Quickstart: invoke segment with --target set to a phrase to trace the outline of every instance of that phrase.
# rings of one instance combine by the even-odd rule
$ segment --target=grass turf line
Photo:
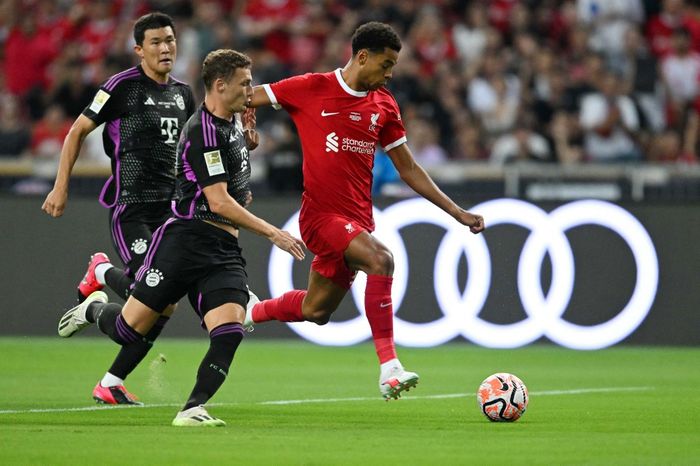
[[[273,342],[248,339],[240,349],[226,383],[214,399],[211,413],[227,421],[225,429],[175,429],[168,425],[191,388],[199,360],[207,348],[207,340],[175,340],[164,338],[128,381],[127,387],[149,404],[170,405],[152,408],[0,415],[0,464],[199,464],[217,461],[227,464],[465,464],[505,462],[512,464],[700,464],[700,374],[697,368],[699,348],[616,348],[592,352],[576,352],[552,346],[536,346],[515,350],[489,350],[465,344],[453,344],[431,349],[399,349],[404,364],[421,375],[420,385],[399,402],[383,402],[378,395],[376,358],[370,345],[341,348],[323,348],[299,341]],[[0,338],[0,410],[57,409],[94,406],[90,398],[91,389],[114,357],[117,347],[107,340],[76,337],[70,340],[31,338]],[[515,424],[490,424],[477,409],[473,394],[483,378],[497,371],[513,372],[523,379],[533,394],[527,414]],[[582,393],[563,396],[544,396],[546,392],[647,386],[653,389]],[[331,403],[262,404],[269,401],[304,400],[342,399]],[[426,398],[438,395],[463,393],[464,397]],[[153,363],[161,352],[167,357],[167,363]],[[342,398],[361,398],[360,403]]]

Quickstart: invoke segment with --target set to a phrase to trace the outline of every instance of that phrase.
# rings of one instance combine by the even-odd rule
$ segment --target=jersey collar
[[[341,72],[341,68],[337,68],[334,72],[338,82],[345,92],[353,96],[358,97],[366,97],[369,93],[366,91],[356,91],[349,87],[343,78]]]

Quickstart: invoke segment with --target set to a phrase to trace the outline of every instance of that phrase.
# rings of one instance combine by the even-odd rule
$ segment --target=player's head
[[[402,45],[398,36],[390,25],[378,22],[368,22],[357,28],[352,37],[352,47],[353,61],[361,68],[358,76],[361,86],[367,90],[373,90],[382,87],[392,76],[393,67],[396,65]]]
[[[253,95],[251,69],[252,61],[247,55],[231,49],[220,49],[210,52],[206,57],[202,66],[202,76],[208,96],[213,96],[223,104],[232,113],[244,111]]]
[[[163,13],[156,12],[147,14],[139,18],[134,25],[133,32],[135,43],[134,50],[142,61],[142,65],[147,73],[151,72],[162,77],[169,74],[173,67],[177,52],[174,23],[171,17]]]

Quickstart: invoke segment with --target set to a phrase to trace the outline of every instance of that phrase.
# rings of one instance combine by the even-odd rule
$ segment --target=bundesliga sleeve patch
[[[96,94],[89,108],[96,114],[100,112],[103,107],[110,97],[110,94],[100,89]]]
[[[216,151],[206,152],[204,153],[204,157],[208,172],[210,176],[213,176],[226,173],[225,172],[220,152],[221,151],[217,150]]]

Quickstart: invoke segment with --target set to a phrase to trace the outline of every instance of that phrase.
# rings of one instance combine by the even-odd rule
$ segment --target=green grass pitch
[[[617,465],[665,464],[672,465],[700,465],[700,348],[618,348],[582,353],[543,344],[515,350],[489,350],[458,342],[433,349],[398,349],[406,367],[421,374],[420,385],[398,401],[384,402],[378,396],[376,358],[370,344],[346,348],[325,348],[298,341],[256,341],[253,334],[239,349],[228,379],[212,402],[210,412],[228,422],[225,428],[190,429],[170,427],[170,422],[190,391],[198,364],[207,347],[207,340],[162,339],[128,381],[127,386],[147,404],[142,408],[98,408],[91,400],[91,390],[116,354],[117,347],[107,339],[77,337],[67,341],[54,338],[0,338],[0,465],[159,464],[313,465],[584,464]],[[511,424],[490,422],[478,411],[474,393],[483,378],[500,370],[521,376],[530,391],[529,409],[521,420]]]

